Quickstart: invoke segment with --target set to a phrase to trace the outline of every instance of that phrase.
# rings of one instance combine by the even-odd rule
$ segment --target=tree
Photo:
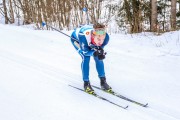
[[[162,31],[169,31],[170,29],[169,30],[170,26],[170,6],[171,2],[170,4],[169,0],[161,0],[157,2],[157,6],[158,20],[158,24],[162,25],[161,26]]]
[[[171,30],[176,30],[176,6],[177,0],[171,0],[171,19],[170,17],[171,25]]]
[[[143,10],[142,12],[142,7],[144,3],[142,0],[126,0],[122,1],[122,7],[120,6],[118,10],[116,21],[117,21],[119,26],[124,25],[124,23],[128,24],[130,28],[130,32],[133,33],[143,32],[142,31],[142,23],[143,18],[142,14]]]
[[[14,13],[12,4],[12,0],[9,0],[9,2],[10,6],[9,4],[10,10],[11,22],[12,23],[14,23],[15,22],[14,17]]]
[[[3,4],[4,12],[5,20],[5,24],[8,24],[8,17],[6,4],[6,0],[3,0]]]
[[[157,0],[151,0],[151,30],[152,32],[156,32],[157,30]]]

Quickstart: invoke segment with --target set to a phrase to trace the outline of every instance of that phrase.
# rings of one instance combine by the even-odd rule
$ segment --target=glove
[[[99,54],[98,59],[101,60],[105,59],[105,54],[101,55],[100,56]]]
[[[97,48],[93,55],[96,57],[98,56],[98,59],[101,60],[105,59],[106,52],[105,54],[103,48],[99,47],[98,50]]]
[[[95,49],[95,51],[93,55],[96,57],[100,55],[103,55],[104,53],[104,52],[103,48],[99,47],[98,49]]]

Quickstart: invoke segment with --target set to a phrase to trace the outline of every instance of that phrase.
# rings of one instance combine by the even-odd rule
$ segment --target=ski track
[[[18,54],[10,49],[11,50],[8,50],[4,48],[0,48],[0,61],[3,60],[7,62],[16,64],[22,67],[38,73],[47,78],[46,80],[46,84],[54,82],[54,84],[57,84],[62,86],[66,86],[66,90],[71,91],[76,91],[72,88],[68,87],[69,83],[76,86],[82,88],[82,83],[81,76],[72,72],[69,72],[63,68],[53,66],[42,62],[37,59],[25,56]],[[116,97],[103,92],[99,90],[95,89],[97,93],[120,105],[129,105],[129,106],[126,111],[122,109],[108,103],[104,101],[104,102],[101,101],[96,98],[84,93],[77,90],[76,92],[70,94],[74,95],[75,99],[77,100],[81,98],[81,97],[85,99],[86,99],[88,104],[93,104],[94,100],[96,105],[100,104],[104,107],[101,108],[107,109],[109,107],[110,110],[105,111],[111,111],[116,113],[116,116],[109,116],[106,118],[116,119],[114,118],[121,117],[117,115],[119,111],[123,117],[123,119],[127,117],[128,120],[134,120],[134,118],[137,118],[137,120],[179,120],[180,118],[175,117],[172,115],[159,109],[155,109],[148,101],[144,101],[149,103],[149,107],[148,108],[144,108]],[[126,58],[123,59],[125,62],[129,56],[133,59],[139,59],[144,60],[148,59],[153,56],[149,56],[149,58],[141,56],[138,56],[131,54],[131,50],[129,50],[129,54],[125,53],[128,51],[116,51],[117,47],[109,49],[107,49],[115,53],[116,54],[119,54]],[[42,39],[46,38],[46,42],[48,42],[47,38],[44,36],[42,37],[35,32],[32,31],[34,36],[39,37],[37,38]],[[17,28],[15,27],[11,28],[2,29],[9,31],[7,30],[14,30]],[[18,34],[21,34],[22,28],[18,30]],[[44,50],[48,50],[47,48],[42,46],[41,48]],[[68,92],[64,91],[60,93],[66,94]],[[29,33],[25,31],[24,34],[28,35]],[[64,56],[65,59],[70,59],[66,57],[68,56]],[[113,60],[112,59],[112,63],[108,64],[109,65],[113,64]],[[99,115],[97,119],[101,119]],[[84,102],[83,105],[87,106]],[[119,55],[117,58],[121,59],[120,58]],[[77,115],[73,115],[77,117],[79,116]],[[171,61],[166,60],[170,63]],[[77,104],[81,104],[82,103],[77,103]],[[112,44],[112,46],[116,46],[114,45]],[[80,109],[82,108],[78,108],[76,109]],[[113,58],[113,55],[109,55],[112,56]],[[53,31],[52,34],[54,34]],[[86,119],[89,120],[89,118]],[[37,41],[40,42],[42,41]],[[65,54],[60,54],[63,55]],[[38,80],[41,81],[43,80]],[[98,106],[93,106],[96,107]]]
[[[168,117],[168,120],[178,120],[180,119],[176,118],[169,114],[153,108],[149,102],[149,104],[147,108],[145,108],[141,106],[135,104],[119,98],[115,96],[109,94],[97,89],[94,89],[98,92],[96,93],[99,93],[107,98],[111,98],[109,99],[116,102],[114,103],[119,103],[121,105],[129,105],[129,107],[127,109],[128,112],[132,114],[137,116],[146,120],[152,120],[152,116],[153,116],[153,120],[159,120],[160,118],[163,119],[161,118],[167,119]],[[149,115],[151,115],[151,118],[149,118]],[[143,117],[142,115],[143,113]],[[145,102],[144,103],[145,105]],[[140,111],[142,112],[139,112]]]
[[[0,57],[5,58],[10,61],[14,62],[18,64],[26,67],[30,69],[32,69],[41,73],[42,74],[43,74],[50,78],[50,80],[55,80],[62,83],[63,84],[64,84],[68,85],[66,81],[67,80],[71,81],[72,82],[70,79],[72,75],[70,74],[60,74],[63,70],[64,69],[59,69],[55,68],[52,66],[47,65],[32,59],[17,55],[14,54],[6,51],[6,53],[4,50],[0,50]],[[63,73],[65,73],[64,71]]]
[[[58,82],[58,83],[66,85],[71,84],[73,84],[79,87],[83,86],[80,83],[80,81],[73,81],[76,80],[71,78],[74,77],[70,74],[63,74],[58,75],[64,70],[62,69],[58,69],[51,66],[46,65],[34,60],[13,54],[13,53],[2,50],[0,50],[0,58],[6,59],[8,61],[14,62],[29,69],[34,69],[32,70],[37,71],[49,78],[49,80],[53,80]],[[152,120],[152,116],[153,116],[153,120],[157,120],[164,118],[171,120],[177,120],[179,119],[175,118],[167,113],[164,113],[160,111],[154,109],[150,107],[146,108],[140,107],[142,106],[134,105],[133,103],[127,102],[116,97],[111,95],[109,95],[106,93],[100,92],[96,92],[99,93],[100,93],[107,97],[108,99],[111,98],[109,99],[117,102],[115,103],[120,103],[123,105],[128,105],[129,103],[129,108],[127,108],[127,111],[132,114],[139,117],[140,118],[146,120]],[[90,102],[93,98],[93,100],[97,99],[91,96],[87,95],[87,97],[92,98],[88,101]],[[151,114],[151,118],[147,118],[149,117],[149,114]],[[99,91],[101,90],[97,90],[95,91]],[[142,114],[143,112],[143,116],[142,118]],[[140,110],[137,112],[135,111]],[[68,81],[69,83],[66,82]],[[64,71],[63,73],[65,73]],[[159,118],[157,118],[158,116]],[[78,83],[80,84],[77,84]],[[140,111],[142,112],[139,112]]]

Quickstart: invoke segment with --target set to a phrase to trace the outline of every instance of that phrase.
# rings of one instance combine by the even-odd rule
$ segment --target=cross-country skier
[[[100,81],[101,88],[107,92],[112,90],[110,86],[107,84],[106,79],[104,67],[104,63],[103,61],[105,58],[106,53],[104,51],[104,47],[108,44],[109,40],[109,36],[106,32],[105,29],[105,25],[98,23],[97,23],[93,25],[85,25],[79,28],[76,28],[73,32],[71,36],[71,41],[74,47],[78,52],[82,58],[81,68],[82,70],[82,75],[84,83],[84,91],[90,94],[94,94],[94,91],[91,86],[89,78],[89,68],[90,58],[92,55],[95,61],[96,67]]]

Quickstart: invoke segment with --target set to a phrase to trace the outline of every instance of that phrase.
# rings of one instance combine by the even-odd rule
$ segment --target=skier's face
[[[94,42],[95,42],[97,46],[101,46],[103,44],[106,34],[105,29],[103,28],[99,28],[95,30],[94,29],[93,35],[94,33]]]
[[[106,34],[102,34],[104,35],[95,35],[94,38],[94,42],[95,42],[97,46],[101,46],[103,44],[105,37]]]

